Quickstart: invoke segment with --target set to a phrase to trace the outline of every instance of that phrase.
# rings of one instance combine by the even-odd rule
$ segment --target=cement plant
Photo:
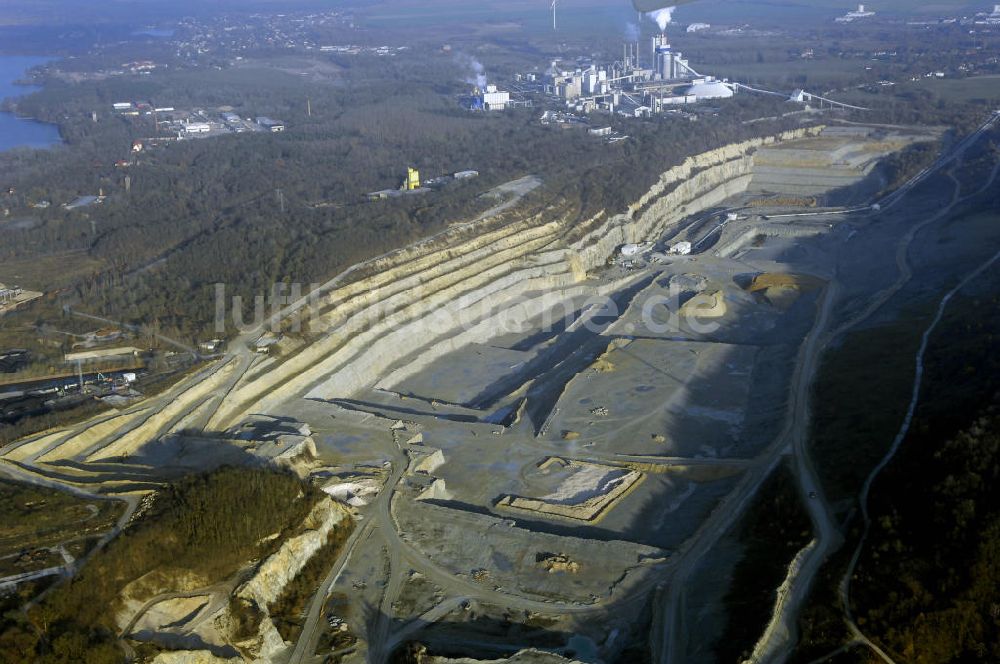
[[[1000,113],[997,11],[955,17],[878,6],[831,8],[626,1],[613,13],[600,3],[474,8],[442,0],[321,12],[306,3],[262,3],[135,22],[110,7],[101,28],[61,59],[30,61],[35,92],[19,94],[5,109],[58,124],[63,145],[0,150],[5,175],[0,257],[0,499],[7,523],[0,531],[0,662],[204,664],[427,663],[985,662],[1000,654],[995,605],[997,375]],[[13,28],[12,44],[36,39]],[[52,31],[76,24],[46,18]]]

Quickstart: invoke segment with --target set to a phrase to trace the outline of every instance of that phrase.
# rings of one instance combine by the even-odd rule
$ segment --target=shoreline
[[[0,55],[0,65],[4,66],[9,63],[14,63],[21,71],[15,78],[0,81],[0,90],[2,94],[0,112],[0,153],[23,149],[40,150],[48,150],[67,144],[60,125],[18,113],[18,101],[35,92],[43,90],[44,86],[30,80],[29,75],[34,68],[57,60],[47,56],[19,55]],[[19,123],[28,123],[30,128],[26,129]],[[28,138],[22,138],[26,134]]]

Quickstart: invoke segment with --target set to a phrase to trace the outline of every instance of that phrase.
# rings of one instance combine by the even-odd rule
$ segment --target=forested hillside
[[[249,564],[269,556],[298,527],[318,500],[326,500],[325,495],[300,481],[296,476],[272,471],[231,468],[187,479],[165,488],[157,494],[151,509],[90,561],[75,579],[58,589],[25,614],[16,611],[4,616],[0,628],[0,662],[14,664],[29,661],[44,664],[83,662],[90,664],[116,664],[124,659],[117,643],[116,611],[121,608],[120,594],[127,584],[154,571],[168,590],[171,582],[190,584],[193,577],[206,586],[224,581]]]
[[[971,289],[952,300],[927,349],[923,387],[912,426],[896,457],[874,483],[869,505],[873,524],[851,586],[852,611],[862,631],[898,661],[925,664],[1000,661],[1000,384],[1000,359],[995,348],[1000,326],[1000,280],[995,273],[986,273]],[[907,319],[908,332],[898,327],[868,330],[870,353],[840,352],[835,356],[841,362],[869,361],[871,369],[859,373],[841,366],[838,375],[828,379],[830,386],[851,378],[864,378],[866,383],[854,383],[859,400],[868,404],[865,417],[854,417],[858,399],[846,397],[846,381],[837,392],[820,392],[840,399],[841,417],[856,428],[855,437],[842,436],[843,453],[861,457],[860,472],[841,474],[836,486],[849,486],[854,492],[874,461],[858,454],[859,441],[890,441],[902,419],[912,375],[913,337],[927,324]],[[809,662],[840,647],[848,637],[836,589],[861,530],[857,519],[849,532],[849,542],[821,580],[811,607],[803,613],[803,645],[796,661]],[[903,350],[900,355],[886,347],[887,332]],[[880,413],[890,401],[884,394],[897,396],[890,414]]]
[[[994,662],[1000,660],[1000,380],[1000,361],[995,350],[1000,324],[1000,298],[995,291],[957,298],[934,338],[927,360],[927,377],[914,425],[901,453],[876,484],[872,499],[873,530],[854,583],[854,599],[865,629],[905,661],[923,663],[962,662]],[[996,275],[983,277],[996,286]]]
[[[533,110],[494,115],[472,114],[459,108],[456,94],[465,91],[463,67],[454,57],[428,55],[419,59],[357,58],[334,63],[340,68],[328,83],[308,83],[270,63],[257,62],[229,68],[170,71],[142,79],[124,77],[77,84],[54,81],[43,91],[18,103],[20,112],[61,123],[70,147],[55,151],[0,154],[0,166],[16,191],[13,214],[36,219],[35,227],[7,230],[0,260],[14,262],[55,255],[85,256],[91,263],[68,280],[72,291],[63,295],[88,310],[129,322],[155,323],[165,332],[187,339],[210,333],[214,307],[212,284],[227,283],[231,295],[267,294],[275,282],[318,282],[352,263],[399,246],[481,212],[493,203],[477,196],[498,183],[537,173],[547,184],[534,203],[562,202],[569,213],[584,219],[601,210],[620,211],[649,187],[662,171],[691,154],[737,140],[769,134],[797,123],[792,118],[744,125],[741,120],[783,109],[781,100],[756,99],[727,105],[693,123],[679,118],[651,121],[615,120],[632,139],[612,146],[581,131],[542,126]],[[116,117],[109,107],[122,98],[184,108],[216,108],[227,104],[244,117],[267,115],[283,119],[290,127],[284,134],[247,134],[178,142],[140,152],[131,167],[115,167],[117,160],[129,160],[132,141],[153,134],[151,119]],[[466,169],[480,170],[482,178],[426,195],[371,204],[362,201],[365,192],[397,186],[409,164],[420,168],[425,178]],[[66,212],[59,204],[103,189],[108,198],[102,205]],[[44,211],[26,205],[43,199],[54,204]],[[131,177],[131,192],[124,192],[125,175]],[[311,101],[313,116],[306,114],[306,98]]]

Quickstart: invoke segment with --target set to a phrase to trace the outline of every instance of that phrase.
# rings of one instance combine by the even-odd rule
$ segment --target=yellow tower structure
[[[420,180],[420,175],[418,170],[411,167],[408,170],[408,174],[406,184],[406,190],[412,191],[420,188],[421,185]]]

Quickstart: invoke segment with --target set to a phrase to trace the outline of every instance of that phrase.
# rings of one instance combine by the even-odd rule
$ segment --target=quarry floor
[[[748,191],[678,225],[634,257],[591,272],[578,293],[612,292],[609,297],[567,296],[554,314],[498,330],[489,342],[459,346],[411,372],[397,366],[369,389],[330,399],[289,396],[268,411],[309,426],[326,476],[374,482],[382,489],[357,511],[360,525],[316,598],[331,591],[351,598],[337,609],[361,640],[343,661],[383,661],[409,639],[495,656],[532,645],[611,657],[650,632],[650,599],[681,586],[704,585],[704,596],[718,597],[740,552],[730,528],[777,460],[794,452],[787,436],[805,340],[852,317],[897,278],[896,250],[909,229],[952,202],[955,185],[974,191],[982,182],[959,183],[946,167],[915,185],[883,212],[866,207],[886,184],[875,170],[859,181],[828,173],[811,183],[805,170],[782,187],[781,147],[765,154],[769,167]],[[1000,226],[979,218],[966,235],[953,223],[946,238],[917,233],[910,253],[921,263],[914,284],[953,280],[964,262],[1000,242]],[[193,437],[179,454],[169,442],[150,444],[141,456],[104,462],[120,490],[147,487],[141,480],[148,466],[166,477],[242,453]],[[711,662],[710,638],[719,638],[724,620],[719,603],[690,600],[698,615],[686,615],[682,600],[677,620],[694,630],[674,648],[673,661]],[[174,426],[205,427],[211,410],[248,368],[263,366],[248,351],[234,355],[232,375],[206,373],[219,384],[184,411]],[[823,139],[788,146],[800,164],[825,151],[845,162],[864,164],[871,156],[848,140]],[[327,612],[323,606],[288,656],[291,662],[321,661],[313,652]],[[770,195],[818,199],[818,205],[750,208],[752,199]],[[85,481],[82,462],[61,461],[45,471],[57,481]],[[26,467],[45,457],[47,442],[16,461]],[[696,244],[692,255],[665,255],[680,239]],[[710,573],[693,559],[710,548]]]
[[[778,435],[785,419],[790,381],[800,343],[813,324],[822,285],[836,269],[833,257],[822,249],[827,239],[771,239],[736,259],[705,254],[673,257],[665,263],[631,270],[615,265],[592,277],[595,286],[628,276],[635,284],[614,296],[618,312],[600,311],[601,303],[573,303],[565,321],[535,321],[526,329],[512,330],[487,345],[470,345],[439,359],[390,390],[376,390],[334,403],[296,399],[282,405],[283,414],[310,424],[320,453],[344,469],[406,463],[385,518],[362,507],[364,518],[376,519],[375,531],[395,530],[408,547],[404,557],[393,551],[394,537],[374,537],[363,543],[338,583],[340,592],[365,594],[364,602],[390,613],[376,618],[390,626],[369,635],[400,633],[426,639],[419,617],[443,598],[460,597],[475,602],[467,611],[457,606],[444,621],[473,621],[513,613],[546,618],[549,630],[585,636],[597,645],[633,630],[651,591],[669,579],[676,556],[713,514]],[[596,497],[602,488],[566,468],[544,463],[552,459],[592,464],[613,471],[639,470],[641,478],[591,521],[498,506],[504,495],[569,502]],[[755,274],[792,272],[813,276],[812,288],[792,289],[772,299],[745,288]],[[676,313],[695,293],[721,292],[726,315],[689,318]],[[547,571],[543,560],[557,553],[576,563],[574,571]],[[421,461],[440,449],[444,457],[420,472]],[[520,411],[520,419],[509,427],[491,424]],[[479,644],[510,640],[495,635]],[[356,662],[372,655],[359,649]]]
[[[445,649],[461,636],[466,650],[485,655],[539,644],[539,634],[525,635],[496,627],[507,619],[535,621],[561,645],[574,636],[607,655],[649,624],[642,621],[651,594],[669,585],[691,542],[698,540],[779,438],[787,417],[791,384],[802,342],[816,323],[821,299],[834,281],[838,286],[828,326],[835,327],[894,278],[893,249],[913,224],[952,201],[939,173],[922,182],[885,213],[789,207],[764,217],[756,211],[727,224],[697,253],[626,268],[619,263],[590,276],[594,288],[626,278],[629,284],[611,297],[614,303],[581,301],[564,307],[565,316],[505,332],[488,344],[466,346],[439,359],[398,384],[335,403],[297,400],[284,405],[289,415],[312,424],[320,450],[346,467],[405,463],[386,513],[372,528],[397,534],[364,543],[339,581],[341,591],[365,594],[364,602],[381,608],[369,630],[375,653],[360,649],[350,661],[376,660],[410,637]],[[603,490],[572,470],[575,463],[641,473],[641,478],[590,521],[500,505],[507,495],[566,504],[596,497]],[[727,562],[711,575],[696,564],[697,576],[713,596],[738,555],[738,545],[728,531],[717,533]],[[676,315],[690,298],[720,292],[726,309],[699,317]],[[708,639],[720,637],[720,607],[687,617]],[[704,640],[689,634],[678,661],[713,661]],[[838,202],[857,205],[879,187],[868,179],[853,191],[837,190]],[[754,277],[773,274],[801,277],[794,285],[755,291]],[[948,271],[918,236],[913,247],[940,279]],[[554,553],[575,563],[573,570],[549,570],[545,563]],[[671,233],[669,240],[702,238],[707,227]],[[720,209],[743,208],[747,195],[724,202]],[[394,537],[406,543],[404,553],[393,552]],[[420,462],[440,450],[436,463]],[[739,245],[719,255],[727,243]]]

